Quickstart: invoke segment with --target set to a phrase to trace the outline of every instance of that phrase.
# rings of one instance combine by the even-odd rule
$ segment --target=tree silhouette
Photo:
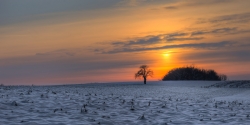
[[[218,81],[227,80],[227,76],[222,74],[223,75],[218,75],[214,70],[210,70],[200,69],[193,66],[185,66],[187,67],[182,67],[173,69],[168,72],[163,78],[162,80],[164,81],[171,80],[211,80]]]
[[[150,69],[149,68],[147,65],[141,65],[139,68],[141,69],[136,73],[135,74],[135,79],[138,78],[143,78],[144,80],[144,84],[146,84],[147,77],[150,76],[152,77],[153,75],[153,71]]]

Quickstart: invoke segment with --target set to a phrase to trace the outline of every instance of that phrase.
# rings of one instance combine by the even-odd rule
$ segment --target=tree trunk
[[[144,84],[146,84],[146,77],[144,77]]]

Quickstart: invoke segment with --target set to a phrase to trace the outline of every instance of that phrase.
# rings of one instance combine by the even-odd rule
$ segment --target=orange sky
[[[156,75],[149,80],[159,80],[171,69],[181,66],[192,65],[202,68],[209,69],[213,69],[220,73],[228,75],[229,79],[250,79],[250,71],[245,67],[250,67],[250,46],[249,42],[250,38],[250,8],[249,10],[250,1],[246,0],[209,0],[205,1],[195,0],[123,0],[119,1],[115,0],[103,0],[67,1],[31,1],[27,0],[19,1],[11,1],[5,0],[0,2],[0,83],[9,84],[54,84],[77,83],[102,82],[129,81],[134,81],[134,74],[140,65],[145,64],[149,65]]]

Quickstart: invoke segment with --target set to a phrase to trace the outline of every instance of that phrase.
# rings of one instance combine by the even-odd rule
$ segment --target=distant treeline
[[[193,66],[185,66],[187,67],[176,68],[171,70],[164,76],[162,80],[164,81],[171,80],[202,80],[219,81],[223,81],[227,80],[227,76],[222,74],[223,75],[220,75],[213,70],[210,70],[200,69]]]

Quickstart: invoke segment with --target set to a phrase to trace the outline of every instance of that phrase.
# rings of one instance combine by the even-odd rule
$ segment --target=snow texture
[[[250,81],[244,80],[240,81],[230,81],[220,82],[206,87],[217,87],[232,88],[250,88]]]
[[[83,125],[81,124],[92,125],[104,124],[113,125],[124,125],[128,124],[137,125],[143,124],[150,125],[171,125],[216,124],[234,125],[238,124],[247,125],[250,123],[250,90],[245,88],[229,88],[203,87],[206,86],[210,86],[218,82],[198,81],[168,81],[164,82],[150,82],[145,85],[142,83],[108,83],[90,84],[68,85],[46,86],[0,86],[0,124],[7,125],[43,125],[47,124],[54,125],[62,125],[66,124]]]

